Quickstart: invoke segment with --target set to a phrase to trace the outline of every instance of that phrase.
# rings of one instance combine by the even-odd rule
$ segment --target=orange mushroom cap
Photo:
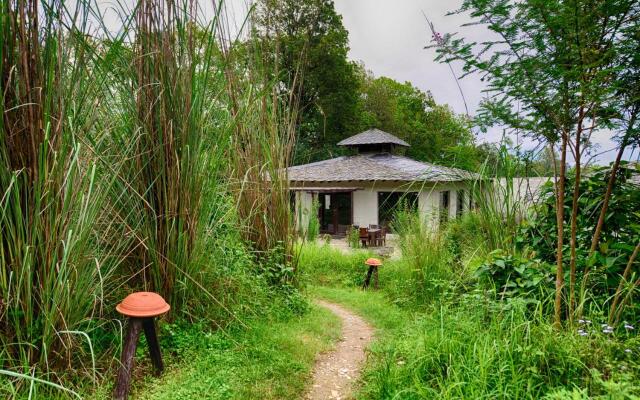
[[[374,266],[378,266],[382,265],[382,262],[378,259],[374,258],[370,258],[365,261],[366,266],[367,265]]]
[[[159,294],[152,292],[136,292],[127,296],[121,303],[116,306],[116,310],[123,315],[131,317],[154,317],[165,313],[170,310],[170,306],[166,302]]]

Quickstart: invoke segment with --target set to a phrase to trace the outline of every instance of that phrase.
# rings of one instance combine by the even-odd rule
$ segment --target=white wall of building
[[[353,211],[353,225],[366,226],[372,224],[378,224],[378,190],[372,187],[369,187],[362,190],[355,191],[352,198],[353,204],[352,203]]]
[[[295,219],[296,223],[296,230],[301,233],[306,233],[309,221],[309,217],[312,209],[313,199],[313,194],[308,192],[302,191],[296,191],[296,204],[295,211],[296,215]]]
[[[465,212],[468,208],[469,190],[468,184],[456,182],[452,183],[427,183],[420,186],[409,186],[404,182],[393,183],[361,182],[348,182],[341,185],[334,182],[324,184],[320,183],[307,185],[315,188],[322,187],[330,187],[334,188],[342,186],[346,188],[358,187],[359,189],[353,192],[352,202],[353,212],[353,224],[361,226],[378,225],[378,192],[418,192],[418,209],[423,218],[430,224],[437,226],[439,220],[442,191],[449,191],[449,219],[455,219],[457,214],[457,200],[458,190],[465,190],[466,194],[465,205]],[[302,190],[297,192],[296,199],[296,218],[298,230],[306,231],[312,207],[313,196],[319,196]]]
[[[419,186],[409,186],[404,182],[391,183],[363,182],[351,182],[339,183],[326,183],[311,184],[307,186],[320,187],[340,187],[351,188],[358,187],[359,189],[353,192],[352,202],[353,212],[353,224],[361,226],[378,225],[378,192],[404,192],[409,191],[418,192],[418,209],[421,215],[429,225],[438,226],[441,209],[441,196],[444,191],[449,191],[449,220],[457,217],[459,191],[464,191],[463,208],[464,212],[468,211],[469,206],[471,183],[456,182],[448,183],[426,183]],[[521,210],[525,211],[537,202],[541,186],[551,178],[516,178],[513,183],[514,193],[510,201],[520,203]],[[312,208],[312,202],[315,195],[316,199],[318,195],[303,191],[296,191],[296,212],[297,230],[306,231]],[[505,180],[500,180],[493,183],[499,188],[506,185]],[[495,190],[496,195],[501,197],[501,190]]]

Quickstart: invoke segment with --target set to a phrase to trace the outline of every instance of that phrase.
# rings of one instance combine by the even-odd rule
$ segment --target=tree
[[[590,138],[593,132],[613,127],[616,109],[625,108],[616,90],[625,69],[625,54],[630,54],[629,49],[640,12],[638,2],[631,0],[544,0],[465,0],[459,12],[468,12],[497,35],[498,39],[480,44],[466,41],[453,35],[444,35],[445,45],[438,48],[438,59],[447,62],[457,60],[463,61],[465,73],[479,73],[488,84],[489,99],[482,104],[480,118],[485,123],[506,125],[559,148],[560,157],[555,188],[557,227],[556,261],[557,267],[554,319],[556,327],[561,325],[563,308],[564,272],[563,248],[564,244],[565,183],[568,155],[575,161],[575,173],[570,223],[569,297],[567,306],[569,319],[574,317],[576,271],[577,221],[580,191],[582,156],[590,146]]]
[[[333,0],[261,0],[258,5],[255,21],[256,34],[273,50],[274,59],[284,90],[296,92],[299,106],[298,134],[294,162],[311,161],[325,158],[336,151],[335,144],[341,139],[356,132],[358,96],[358,83],[355,71],[355,64],[347,60],[348,46],[348,33],[342,23],[341,16],[335,12]]]
[[[446,105],[438,105],[429,92],[425,93],[407,82],[401,83],[387,77],[375,77],[361,70],[361,100],[360,129],[378,128],[393,134],[410,143],[411,147],[406,150],[408,155],[415,159],[468,169],[476,169],[483,160],[482,153],[475,145],[475,138],[471,130],[470,121],[464,116],[457,115]]]

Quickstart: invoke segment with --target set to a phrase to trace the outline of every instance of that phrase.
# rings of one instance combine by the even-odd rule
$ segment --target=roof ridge
[[[407,147],[411,146],[408,143],[392,134],[381,130],[377,128],[371,128],[369,129],[344,139],[337,143],[338,146],[354,146],[374,144],[393,144]]]

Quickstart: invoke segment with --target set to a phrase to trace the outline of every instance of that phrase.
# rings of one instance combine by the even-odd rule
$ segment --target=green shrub
[[[489,248],[480,218],[476,212],[469,212],[458,218],[449,222],[446,226],[445,233],[451,255],[455,264],[459,265],[465,272],[472,272],[485,258]]]
[[[460,272],[457,265],[453,262],[453,258],[449,248],[447,237],[443,232],[428,225],[426,221],[422,220],[419,213],[401,210],[397,213],[392,226],[398,235],[398,244],[402,253],[402,259],[395,264],[397,269],[404,269],[406,273],[398,272],[406,277],[404,282],[397,282],[400,287],[404,287],[411,298],[418,303],[428,303],[442,294],[443,290],[448,290],[450,284],[456,281],[456,274]]]
[[[314,242],[317,238],[319,234],[320,230],[320,224],[318,216],[319,202],[315,198],[312,203],[311,209],[309,213],[309,217],[307,231],[307,240],[310,242]]]
[[[489,281],[494,284],[501,297],[508,297],[531,298],[546,299],[553,294],[554,290],[555,266],[544,262],[538,259],[530,259],[517,255],[509,254],[499,249],[490,253],[486,261],[476,270],[475,275],[482,280]]]
[[[346,238],[348,245],[352,248],[360,248],[361,243],[360,240],[359,233],[359,229],[355,228],[352,226],[347,230],[346,234]]]
[[[609,177],[609,167],[595,167],[583,176],[580,186],[580,190],[576,254],[577,252],[577,281],[581,282],[586,266],[591,265],[589,288],[589,297],[595,300],[593,306],[600,307],[608,301],[618,285],[622,273],[640,237],[640,189],[630,180],[633,170],[623,163],[618,175],[616,184],[611,197],[599,247],[591,259],[588,254]],[[535,208],[532,216],[520,226],[517,241],[518,248],[524,252],[534,251],[536,257],[548,263],[556,263],[557,224],[555,198],[552,184],[548,183],[541,191],[541,201]],[[574,176],[568,175],[566,185],[565,208],[570,209],[573,196]],[[633,307],[627,309],[626,317],[635,319],[640,310],[634,304],[638,293],[630,293],[630,302]],[[564,257],[568,264],[570,257],[570,246],[564,246]],[[567,227],[570,223],[570,213],[566,211],[564,223]],[[565,242],[568,243],[568,232],[564,232],[566,236]]]

